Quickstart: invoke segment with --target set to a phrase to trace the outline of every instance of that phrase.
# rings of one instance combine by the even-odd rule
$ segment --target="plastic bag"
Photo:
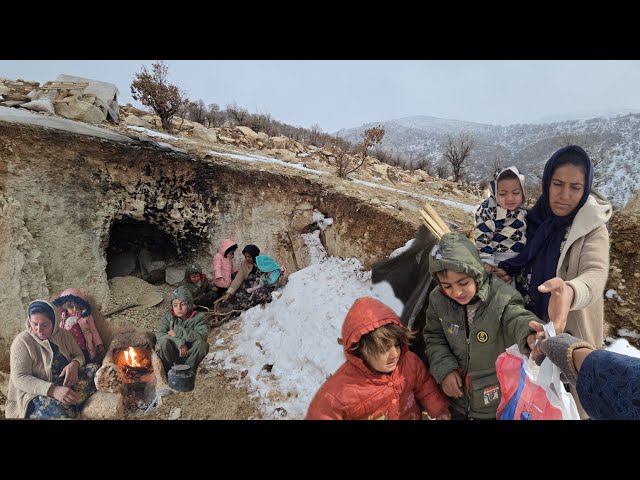
[[[528,358],[520,353],[517,345],[513,345],[498,357],[496,364],[496,370],[502,391],[502,397],[497,409],[497,419],[502,420],[580,420],[575,401],[570,393],[566,391],[560,377],[560,369],[546,357],[539,367],[532,358]],[[545,326],[546,337],[555,336],[555,331],[551,322]]]

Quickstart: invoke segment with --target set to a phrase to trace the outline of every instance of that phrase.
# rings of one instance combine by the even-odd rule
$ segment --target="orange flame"
[[[137,354],[138,355],[133,347],[129,347],[129,349],[125,351],[124,352],[125,359],[128,365],[132,367],[138,367],[142,366],[136,361]]]

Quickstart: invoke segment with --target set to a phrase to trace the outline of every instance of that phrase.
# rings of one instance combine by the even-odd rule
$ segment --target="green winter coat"
[[[199,304],[198,301],[204,296],[211,292],[215,292],[211,283],[207,279],[205,274],[200,273],[200,280],[201,286],[196,283],[192,283],[185,278],[178,285],[178,287],[183,286],[187,288],[192,295],[195,304]]]
[[[433,274],[445,270],[465,273],[475,280],[477,288],[476,297],[481,303],[476,312],[471,328],[468,327],[466,306],[461,305],[443,293],[439,285],[431,292],[423,331],[430,372],[439,384],[452,371],[458,369],[463,382],[464,395],[460,398],[451,398],[451,408],[471,418],[495,418],[501,394],[495,368],[497,357],[512,345],[517,343],[522,353],[529,353],[526,338],[533,331],[528,324],[532,320],[542,323],[536,316],[525,308],[523,298],[515,289],[492,274],[485,273],[476,247],[463,235],[456,233],[446,233],[430,257],[429,271]]]
[[[192,316],[184,321],[177,317],[170,311],[164,314],[161,320],[159,329],[155,332],[156,341],[166,337],[175,343],[176,347],[181,347],[186,341],[190,345],[199,340],[207,341],[209,330],[209,324],[203,312],[192,312]],[[167,334],[170,330],[174,330],[176,336],[170,336]]]

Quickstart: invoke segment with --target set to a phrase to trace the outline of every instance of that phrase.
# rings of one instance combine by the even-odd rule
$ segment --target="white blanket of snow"
[[[224,156],[235,159],[253,162],[257,162],[272,163],[320,175],[326,175],[326,172],[308,168],[303,165],[293,163],[289,163],[276,158],[274,158],[252,154],[235,154],[210,150],[208,153],[212,155],[220,156]]]
[[[178,139],[178,137],[159,132],[145,128],[145,127],[127,125],[127,128],[143,133],[148,136],[152,137],[156,137],[170,139]]]

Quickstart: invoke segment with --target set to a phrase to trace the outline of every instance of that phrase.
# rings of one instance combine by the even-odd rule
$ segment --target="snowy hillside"
[[[584,147],[593,158],[604,157],[596,171],[599,190],[609,198],[615,206],[622,207],[640,187],[640,118],[640,114],[623,115],[543,124],[518,124],[506,126],[498,126],[420,116],[416,116],[381,122],[386,132],[381,147],[402,152],[408,157],[430,156],[437,163],[441,157],[443,144],[449,136],[464,132],[471,133],[476,143],[472,156],[465,172],[467,181],[477,183],[483,179],[490,178],[496,165],[505,166],[514,164],[534,181],[535,175],[541,173],[542,166],[552,153],[568,138]],[[337,132],[349,141],[359,141],[364,130],[377,124],[368,124],[360,127]]]

